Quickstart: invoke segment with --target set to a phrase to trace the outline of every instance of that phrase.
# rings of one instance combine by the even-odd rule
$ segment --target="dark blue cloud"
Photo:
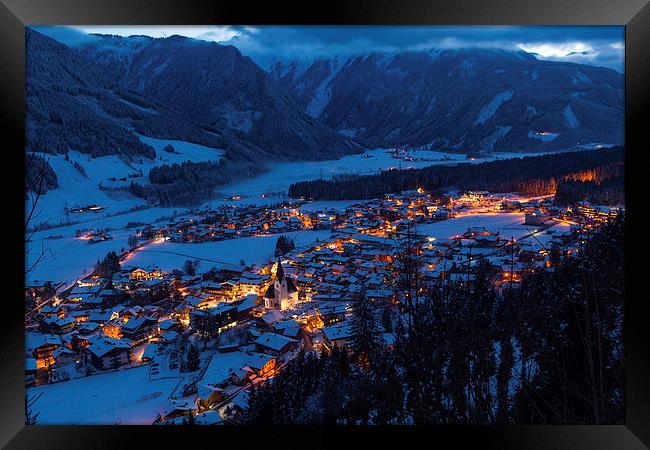
[[[371,52],[415,51],[436,48],[491,47],[516,50],[520,49],[537,54],[538,58],[576,62],[609,67],[622,71],[624,58],[624,27],[620,26],[377,26],[188,26],[146,26],[140,27],[128,26],[78,27],[74,29],[63,27],[41,27],[41,31],[69,45],[83,45],[90,33],[101,33],[125,35],[142,34],[158,37],[169,36],[175,34],[234,45],[262,65],[279,58],[306,59],[335,55],[346,55]]]
[[[624,56],[624,28],[619,26],[263,26],[243,30],[229,42],[239,48],[244,53],[262,62],[278,57],[312,58],[334,54],[344,55],[374,51],[383,52],[428,50],[436,48],[489,47],[517,50],[521,49],[537,54],[538,58],[578,62],[609,67],[622,71]]]
[[[31,28],[58,41],[72,47],[80,46],[91,43],[97,40],[98,38],[82,31],[70,27],[56,26],[31,26]]]

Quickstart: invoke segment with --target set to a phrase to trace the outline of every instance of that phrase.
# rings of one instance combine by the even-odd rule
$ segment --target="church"
[[[264,296],[265,300],[265,307],[268,309],[278,309],[283,310],[289,308],[297,302],[298,298],[298,290],[293,280],[285,275],[280,259],[278,258],[276,274],[272,284],[268,288]]]

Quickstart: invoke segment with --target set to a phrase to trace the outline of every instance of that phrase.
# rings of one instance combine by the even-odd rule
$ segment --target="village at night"
[[[28,31],[27,49],[36,61],[28,72],[28,140],[26,192],[25,367],[27,423],[38,424],[236,425],[251,424],[326,424],[351,425],[624,423],[623,299],[624,159],[622,128],[622,74],[588,61],[563,62],[521,50],[440,49],[420,54],[409,49],[389,55],[351,55],[295,65],[267,61],[240,41],[209,43],[198,38],[130,36],[68,29],[88,39],[81,45],[52,26]],[[246,84],[220,93],[226,103],[205,103],[188,88],[167,91],[170,77],[201,61],[215,61],[216,67],[235,67],[229,77],[247,79]],[[361,73],[377,86],[398,86],[407,79],[421,90],[407,104],[403,92],[390,100],[390,90],[361,92],[371,98],[346,111],[358,96],[349,92]],[[435,72],[468,99],[446,98],[417,83]],[[66,79],[65,71],[75,60],[80,79],[96,75],[93,85]],[[462,87],[481,73],[489,94]],[[190,85],[218,83],[196,68]],[[178,92],[192,100],[192,107],[179,106]],[[242,75],[247,71],[264,80],[259,86]],[[386,116],[372,104],[381,97]],[[542,82],[560,86],[552,94]],[[288,98],[264,110],[281,95]],[[51,55],[48,67],[40,54]]]

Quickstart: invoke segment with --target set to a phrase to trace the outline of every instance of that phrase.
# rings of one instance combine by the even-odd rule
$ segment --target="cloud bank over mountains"
[[[92,34],[112,34],[121,36],[142,35],[158,38],[179,35],[196,39],[234,45],[245,55],[249,56],[262,66],[267,66],[270,62],[283,58],[310,60],[337,55],[345,56],[375,52],[385,53],[439,49],[478,48],[495,48],[512,51],[522,50],[535,55],[538,59],[579,63],[612,68],[620,72],[624,70],[624,28],[617,26],[100,26],[50,27],[42,26],[35,29],[69,46],[82,46],[93,42],[96,37]]]

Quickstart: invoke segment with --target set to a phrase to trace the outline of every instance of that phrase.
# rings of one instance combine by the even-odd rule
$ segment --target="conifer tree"
[[[380,328],[374,314],[374,307],[367,295],[365,288],[361,288],[353,292],[352,296],[352,300],[354,304],[352,324],[352,329],[353,335],[351,343],[352,348],[355,359],[362,367],[366,367],[370,364],[373,357],[382,348],[383,340],[380,333]]]
[[[187,367],[188,371],[192,372],[198,370],[200,363],[200,355],[195,345],[191,344],[188,350],[187,363]]]

